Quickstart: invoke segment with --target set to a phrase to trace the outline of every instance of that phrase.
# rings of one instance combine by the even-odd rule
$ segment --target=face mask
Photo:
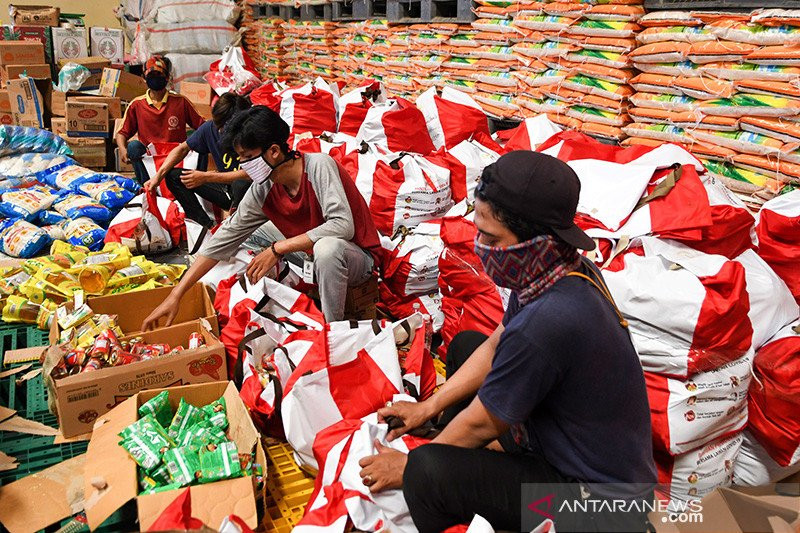
[[[498,286],[510,289],[517,293],[519,302],[524,305],[536,297],[568,273],[579,267],[580,259],[576,249],[550,235],[542,235],[528,241],[507,247],[493,247],[480,244],[476,237],[474,248],[483,265],[485,272]]]
[[[154,91],[160,91],[166,88],[168,82],[166,77],[160,76],[147,77],[146,81],[148,88]]]
[[[294,159],[290,156],[280,163],[274,166],[270,165],[263,157],[263,153],[260,155],[245,161],[240,161],[240,169],[245,171],[253,182],[257,184],[260,184],[265,182],[276,168]]]

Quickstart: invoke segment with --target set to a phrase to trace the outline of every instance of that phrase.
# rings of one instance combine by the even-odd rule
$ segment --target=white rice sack
[[[151,53],[156,54],[178,53],[183,54],[220,54],[231,42],[237,33],[236,28],[224,20],[162,24],[155,24],[147,28],[147,44]]]
[[[162,24],[171,24],[200,21],[223,20],[233,25],[237,21],[239,14],[239,8],[233,0],[169,0],[169,2],[158,4],[152,15],[154,22]]]

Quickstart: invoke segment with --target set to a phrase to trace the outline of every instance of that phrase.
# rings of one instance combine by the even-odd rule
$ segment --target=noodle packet
[[[162,457],[174,445],[174,441],[168,437],[163,428],[152,416],[147,415],[124,429],[118,434],[122,439],[120,445],[125,448],[137,464],[146,470],[155,469],[162,461]]]
[[[180,486],[191,485],[201,474],[200,461],[197,448],[190,445],[171,449],[165,452],[163,459],[169,473],[172,481]]]
[[[157,420],[162,427],[167,428],[171,422],[172,414],[169,402],[169,396],[168,391],[165,390],[143,404],[139,407],[138,412],[140,417],[150,415]]]
[[[206,418],[206,414],[200,409],[190,404],[181,398],[179,406],[171,422],[167,431],[168,435],[173,439],[180,439],[183,433],[196,424]]]
[[[226,409],[226,405],[224,397],[220,397],[219,399],[201,408],[206,415],[207,419],[211,424],[224,430],[228,427],[228,422]]]
[[[227,441],[219,444],[210,444],[201,448],[199,453],[201,474],[200,483],[209,483],[221,480],[242,476],[242,470],[237,447],[233,442]]]

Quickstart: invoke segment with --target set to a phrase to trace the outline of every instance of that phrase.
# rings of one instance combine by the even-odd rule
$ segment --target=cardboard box
[[[38,26],[59,26],[60,22],[60,8],[51,6],[41,5],[19,5],[9,4],[9,13],[15,26],[23,25]]]
[[[131,163],[124,163],[121,157],[121,153],[118,147],[114,147],[114,151],[115,167],[115,171],[119,173],[130,172],[135,172]]]
[[[100,96],[118,97],[125,101],[129,102],[135,98],[144,94],[147,90],[147,85],[143,78],[118,69],[106,68],[103,72],[100,84],[99,92]]]
[[[213,93],[211,86],[207,83],[203,82],[191,82],[185,81],[180,83],[180,94],[187,98],[192,103],[198,105],[205,105],[210,106],[211,104]]]
[[[66,114],[68,135],[72,137],[101,137],[106,138],[110,137],[110,130],[111,126],[109,114],[109,105],[104,103],[84,102],[78,102],[68,98],[66,105]]]
[[[106,296],[87,298],[87,304],[96,314],[111,314],[118,315],[117,324],[126,335],[132,335],[141,331],[141,326],[144,320],[169,294],[173,287],[162,287],[160,288]],[[179,324],[193,321],[202,318],[208,321],[211,326],[211,330],[215,335],[219,334],[217,317],[209,287],[197,282],[183,297],[173,324]],[[49,340],[51,344],[58,342],[60,335],[59,325],[55,321],[51,328]]]
[[[128,501],[135,500],[138,511],[139,529],[147,531],[164,510],[185,489],[181,489],[138,497],[137,465],[119,444],[118,433],[138,419],[138,407],[164,389],[141,391],[98,419],[88,447],[84,473],[84,495],[88,525],[93,530]],[[257,492],[254,478],[243,477],[190,487],[192,509],[190,515],[206,524],[220,524],[229,514],[236,514],[253,530],[258,526],[257,501],[266,494]],[[224,395],[230,427],[226,431],[241,453],[255,452],[255,462],[266,466],[266,457],[259,436],[233,383],[218,382],[169,388],[169,398],[174,410],[182,399],[196,406],[203,406]],[[93,485],[97,479],[103,479],[108,487],[100,490]]]
[[[15,39],[22,41],[31,41],[43,43],[45,56],[45,62],[49,64],[54,64],[52,34],[52,28],[45,26],[18,26],[14,26]]]
[[[67,136],[67,119],[63,117],[53,117],[51,120],[51,129],[52,133],[62,136]]]
[[[92,56],[97,56],[102,57],[115,65],[124,65],[124,34],[122,29],[113,29],[98,27],[92,27],[90,30],[90,52]]]
[[[51,78],[51,66],[46,64],[33,64],[29,65],[12,65],[0,66],[0,84],[5,85],[7,81],[18,78],[24,75],[29,77],[42,79],[47,78]]]
[[[62,117],[66,117],[66,109],[67,93],[61,92],[62,91],[53,90],[51,97],[51,112],[53,116]]]
[[[39,80],[27,77],[9,81],[7,85],[12,114],[16,125],[41,128],[49,127],[50,112],[48,100],[52,92],[52,85],[50,79],[43,79]]]
[[[68,101],[71,102],[94,103],[102,103],[108,105],[109,116],[112,121],[122,118],[123,114],[121,99],[114,97],[92,96],[68,96]]]
[[[54,60],[60,63],[61,60],[71,60],[88,57],[87,34],[85,28],[52,28],[54,56]]]
[[[9,91],[6,89],[2,89],[0,92],[0,125],[14,125],[14,118],[12,112],[11,104],[9,96]]]
[[[73,158],[82,166],[94,169],[106,169],[108,158],[108,140],[101,138],[70,137],[62,135],[62,136],[73,151]]]
[[[44,45],[38,42],[24,41],[0,41],[0,65],[35,65],[45,63]]]
[[[210,326],[204,319],[139,334],[147,343],[165,343],[171,347],[180,346],[187,347],[190,334],[197,332],[204,336],[207,345],[191,350],[184,350],[174,355],[156,358],[127,365],[100,369],[90,373],[81,373],[54,380],[53,384],[60,429],[64,437],[68,438],[90,432],[97,417],[106,413],[129,397],[145,389],[216,381],[228,379],[224,345],[210,330]]]
[[[84,66],[90,70],[90,76],[79,89],[83,91],[99,89],[104,69],[109,67],[110,63],[107,59],[95,56],[72,59],[62,59],[57,62],[60,69],[68,63],[75,63]]]

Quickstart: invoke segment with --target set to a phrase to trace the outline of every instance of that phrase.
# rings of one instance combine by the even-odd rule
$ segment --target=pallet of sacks
[[[629,144],[650,144],[654,141],[670,141],[684,144],[703,161],[709,171],[755,208],[781,192],[786,185],[800,183],[800,158],[796,143],[800,137],[800,71],[796,66],[800,56],[800,11],[763,10],[748,14],[691,12],[687,11],[652,12],[641,18],[639,24],[645,28],[636,37],[639,46],[630,54],[639,73],[631,82],[636,92],[631,98],[632,107],[628,112],[635,122],[625,128]]]

